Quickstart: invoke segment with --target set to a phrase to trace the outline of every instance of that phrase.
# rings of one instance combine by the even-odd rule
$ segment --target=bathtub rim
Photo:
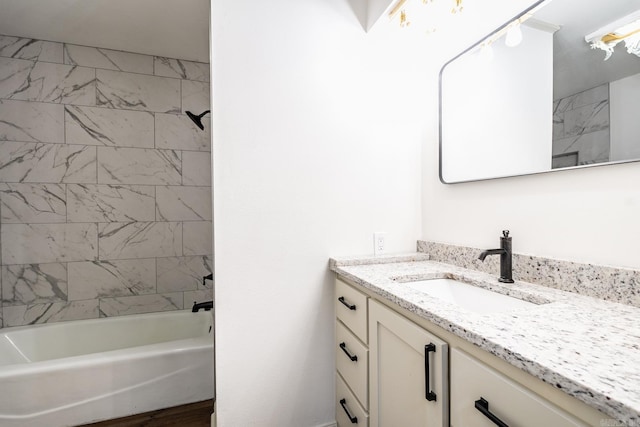
[[[59,368],[69,369],[93,366],[109,361],[135,360],[164,353],[174,353],[192,350],[214,348],[213,329],[213,313],[203,312],[193,313],[186,310],[177,310],[172,312],[149,313],[103,318],[67,321],[48,324],[28,325],[0,329],[0,335],[6,335],[24,330],[35,329],[60,328],[74,322],[95,323],[133,321],[137,318],[163,317],[181,315],[186,317],[192,315],[204,316],[208,313],[211,317],[211,328],[207,334],[202,336],[142,345],[84,354],[35,361],[27,360],[19,362],[0,365],[0,379],[22,374],[39,374]],[[7,338],[11,344],[11,339]],[[15,349],[21,353],[19,349]]]

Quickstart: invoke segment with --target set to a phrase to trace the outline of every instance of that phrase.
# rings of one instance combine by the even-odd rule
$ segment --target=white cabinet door
[[[448,347],[447,343],[377,302],[369,300],[370,379],[370,427],[448,427]]]

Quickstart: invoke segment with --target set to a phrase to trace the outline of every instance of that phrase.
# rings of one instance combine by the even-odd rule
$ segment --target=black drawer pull
[[[425,372],[425,392],[426,392],[425,396],[426,400],[431,401],[436,401],[437,399],[436,393],[430,390],[430,373],[429,352],[436,352],[436,346],[432,343],[427,344],[429,345],[425,345],[424,363],[425,367],[424,366]]]
[[[351,414],[346,405],[346,398],[345,400],[344,398],[340,400],[340,403],[347,416],[353,425],[358,423],[358,421],[357,417],[351,415]]]
[[[357,355],[354,355],[350,354],[346,348],[346,344],[347,343],[343,342],[339,344],[339,346],[351,361],[357,361],[358,359]]]
[[[489,405],[488,401],[481,397],[480,399],[475,401],[475,408],[479,411],[495,424],[500,427],[510,427],[501,420],[495,415],[489,411]]]
[[[348,308],[350,309],[348,310],[356,310],[356,306],[345,301],[345,298],[342,296],[338,298],[339,303],[340,302]]]

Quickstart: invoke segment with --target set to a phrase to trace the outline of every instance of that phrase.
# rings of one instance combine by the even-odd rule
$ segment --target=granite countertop
[[[520,281],[510,284],[502,284],[492,275],[429,260],[425,253],[381,257],[341,258],[330,259],[330,268],[338,274],[458,336],[610,416],[631,426],[640,426],[640,308],[603,300]],[[442,277],[455,278],[478,286],[539,304],[531,308],[488,314],[480,314],[469,311],[409,288],[402,282]]]

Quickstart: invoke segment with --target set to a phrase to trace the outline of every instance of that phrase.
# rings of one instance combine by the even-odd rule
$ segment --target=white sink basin
[[[408,287],[427,294],[433,297],[438,298],[467,310],[482,314],[502,312],[520,309],[526,309],[538,306],[533,303],[498,293],[452,279],[444,278],[434,279],[403,283]]]

